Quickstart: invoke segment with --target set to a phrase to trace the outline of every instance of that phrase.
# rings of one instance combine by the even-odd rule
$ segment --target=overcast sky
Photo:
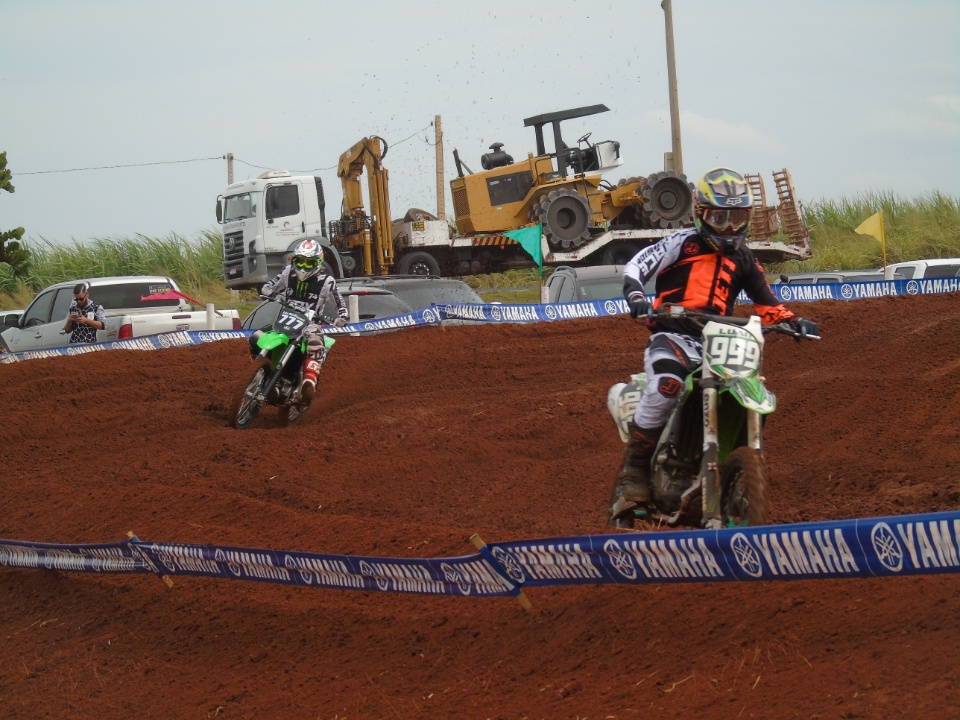
[[[453,148],[476,171],[490,143],[501,141],[516,160],[535,148],[533,130],[523,126],[524,117],[603,102],[611,112],[564,123],[567,143],[592,130],[592,140],[619,140],[624,163],[608,180],[661,171],[670,133],[664,16],[659,0],[485,0],[481,2],[262,0],[0,0],[0,151],[6,151],[16,193],[0,193],[0,231],[23,225],[29,240],[59,242],[113,237],[186,235],[216,228],[215,201],[227,183],[226,152],[235,154],[235,180],[253,178],[269,167],[318,174],[325,183],[329,219],[337,218],[342,194],[335,168],[340,154],[366,135],[386,138],[393,217],[412,207],[437,210],[433,116],[442,116],[447,184],[454,175]],[[801,201],[850,198],[875,190],[912,198],[935,190],[960,197],[960,1],[948,0],[672,0],[684,170],[692,180],[719,163],[762,175],[773,195],[772,171],[788,168]]]

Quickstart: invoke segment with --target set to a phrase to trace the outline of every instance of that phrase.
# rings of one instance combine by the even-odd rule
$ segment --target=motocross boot
[[[316,386],[321,364],[316,358],[307,358],[304,365],[303,380],[301,387],[301,397],[306,400],[311,401],[315,393]]]
[[[617,528],[631,528],[633,523],[629,513],[636,507],[649,503],[652,499],[650,471],[650,463],[658,441],[662,428],[646,429],[639,428],[632,420],[628,425],[629,438],[623,452],[623,463],[617,475],[611,498],[611,506],[608,527]]]

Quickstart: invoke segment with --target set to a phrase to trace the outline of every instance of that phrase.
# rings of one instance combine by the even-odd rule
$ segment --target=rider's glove
[[[334,321],[334,325],[337,327],[342,327],[346,325],[347,324],[347,320],[345,318],[339,317]]]
[[[819,336],[819,329],[817,323],[798,316],[796,316],[789,321],[791,328],[802,337],[811,336]]]
[[[639,291],[635,291],[627,297],[627,302],[630,308],[630,316],[635,319],[639,316],[648,314],[651,308],[651,304],[643,293]]]

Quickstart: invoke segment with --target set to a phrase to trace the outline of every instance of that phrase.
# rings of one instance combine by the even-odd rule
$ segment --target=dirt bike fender
[[[288,336],[282,333],[274,332],[267,332],[258,338],[257,345],[264,350],[271,351],[279,347],[287,345],[290,340]]]
[[[729,380],[726,388],[745,409],[761,414],[770,414],[776,410],[776,395],[765,388],[762,382],[755,378],[738,377]]]
[[[629,383],[617,383],[608,390],[607,407],[616,424],[621,439],[625,444],[629,438],[627,428],[628,423],[632,420],[637,406],[641,398],[647,382],[645,373],[640,373],[631,376]]]

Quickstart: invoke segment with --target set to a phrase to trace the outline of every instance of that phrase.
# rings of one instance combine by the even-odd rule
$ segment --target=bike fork
[[[293,353],[294,347],[292,344],[287,346],[274,366],[274,371],[263,387],[258,402],[264,403],[276,384],[279,380],[288,361]]]
[[[703,455],[700,473],[702,508],[702,525],[706,528],[720,527],[720,504],[721,492],[720,483],[721,479],[719,459],[718,404],[718,383],[716,377],[703,377],[702,384],[703,419]]]

